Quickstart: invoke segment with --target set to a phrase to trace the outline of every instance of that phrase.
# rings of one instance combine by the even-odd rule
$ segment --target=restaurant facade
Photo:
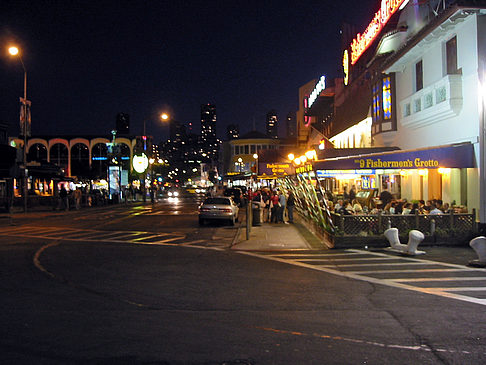
[[[320,148],[310,136],[316,131],[325,139],[332,142],[334,148],[348,151],[332,157],[321,150],[317,161],[308,162],[314,175],[337,193],[342,192],[344,186],[356,185],[358,189],[388,190],[397,198],[409,201],[439,199],[469,211],[477,210],[480,223],[486,223],[486,190],[484,136],[485,127],[484,96],[486,49],[486,5],[484,1],[431,1],[421,3],[397,0],[377,2],[377,12],[364,32],[342,41],[350,46],[343,50],[343,78],[332,83],[332,93],[325,86],[304,114],[305,118],[310,118],[310,124],[300,120],[299,125],[309,125],[308,147]],[[378,148],[389,148],[393,150],[379,152]],[[330,94],[334,99],[329,103]]]

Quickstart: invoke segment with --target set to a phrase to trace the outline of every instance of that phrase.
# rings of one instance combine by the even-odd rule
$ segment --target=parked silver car
[[[202,225],[208,220],[226,220],[233,226],[238,219],[238,213],[239,209],[231,197],[214,197],[205,199],[203,203],[199,206],[199,224]]]

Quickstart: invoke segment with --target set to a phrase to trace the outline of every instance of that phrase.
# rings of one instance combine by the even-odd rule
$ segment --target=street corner
[[[263,224],[260,226],[251,227],[251,231],[247,234],[246,227],[241,227],[240,231],[234,245],[232,247],[233,250],[249,251],[276,251],[302,249],[309,249],[310,247],[304,238],[292,224]]]

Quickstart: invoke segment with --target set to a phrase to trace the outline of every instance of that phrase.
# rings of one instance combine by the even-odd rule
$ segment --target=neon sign
[[[308,104],[307,108],[310,108],[316,100],[323,89],[324,90],[326,87],[325,80],[325,76],[321,76],[321,77],[316,85],[314,89],[311,93],[308,99]]]
[[[349,79],[349,61],[348,50],[346,50],[344,51],[343,62],[344,80],[344,85],[348,85]]]
[[[371,44],[392,16],[398,9],[402,9],[408,2],[408,0],[381,0],[381,8],[376,12],[374,17],[366,29],[362,34],[358,33],[351,43],[351,64],[355,64],[359,58]]]
[[[143,153],[141,155],[137,155],[133,156],[133,160],[132,165],[136,172],[141,173],[145,172],[148,166],[148,160],[147,156]]]

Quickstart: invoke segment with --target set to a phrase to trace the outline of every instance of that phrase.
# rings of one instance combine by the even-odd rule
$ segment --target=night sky
[[[254,128],[263,132],[266,112],[274,108],[283,122],[287,113],[298,108],[298,87],[324,74],[328,77],[337,76],[341,61],[340,27],[343,22],[356,24],[362,32],[380,6],[380,0],[262,1],[77,1],[1,0],[0,7],[0,120],[10,123],[10,135],[18,135],[19,97],[23,95],[23,71],[19,60],[8,55],[7,46],[12,42],[18,44],[28,73],[28,99],[32,101],[32,130],[34,135],[107,134],[114,128],[117,112],[129,113],[131,122],[130,133],[141,134],[144,118],[148,134],[154,135],[157,141],[165,136],[168,130],[158,119],[160,112],[169,110],[175,120],[194,123],[194,133],[199,133],[200,105],[206,103],[217,104],[217,134],[225,139],[226,125],[233,123],[239,124],[241,133],[246,133]],[[284,135],[284,127],[280,126],[279,134]]]

